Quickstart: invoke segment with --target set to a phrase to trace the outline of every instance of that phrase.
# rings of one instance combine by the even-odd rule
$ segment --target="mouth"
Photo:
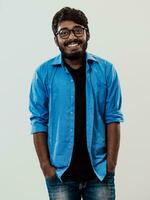
[[[65,44],[66,47],[71,49],[75,49],[79,47],[81,43],[81,41],[73,40],[75,41],[71,41]]]
[[[79,46],[79,44],[77,43],[72,43],[66,46],[70,48]]]

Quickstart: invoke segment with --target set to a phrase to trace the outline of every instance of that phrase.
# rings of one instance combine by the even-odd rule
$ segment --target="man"
[[[56,13],[52,22],[52,26],[55,42],[59,48],[61,53],[60,55],[47,61],[37,68],[32,82],[30,94],[30,110],[32,114],[31,118],[33,138],[35,147],[39,160],[41,168],[45,177],[47,187],[50,199],[55,200],[78,200],[82,198],[85,200],[102,200],[115,199],[115,189],[114,178],[120,139],[120,122],[124,120],[121,111],[121,92],[118,77],[115,69],[113,65],[107,61],[99,57],[86,52],[87,47],[90,36],[88,21],[85,15],[82,11],[66,7]]]

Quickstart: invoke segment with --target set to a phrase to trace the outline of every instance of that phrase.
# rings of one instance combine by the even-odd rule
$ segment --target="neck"
[[[82,66],[83,62],[83,57],[80,58],[75,60],[70,60],[66,58],[64,58],[65,63],[69,65],[71,68],[76,69],[80,68]]]

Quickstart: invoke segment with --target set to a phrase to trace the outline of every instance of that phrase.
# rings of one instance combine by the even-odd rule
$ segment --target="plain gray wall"
[[[56,55],[59,51],[55,45],[51,28],[51,21],[54,14],[61,8],[65,6],[69,6],[81,9],[85,12],[89,20],[89,24],[91,35],[88,51],[108,60],[115,65],[119,75],[122,87],[123,97],[123,109],[125,117],[125,121],[122,125],[121,144],[116,174],[117,199],[120,200],[150,200],[149,180],[150,176],[150,160],[149,156],[150,148],[150,132],[149,128],[150,112],[150,83],[149,79],[150,69],[150,28],[149,24],[150,14],[149,10],[150,4],[148,0],[128,0],[124,1],[120,0],[109,1],[105,0],[94,0],[90,1],[78,0],[46,1],[38,0],[1,0],[0,5],[0,103],[0,188],[0,199],[7,200],[11,199],[16,200],[23,199],[36,200],[47,199],[48,197],[43,176],[38,163],[30,133],[30,127],[28,107],[28,96],[31,78],[36,67],[44,61]]]

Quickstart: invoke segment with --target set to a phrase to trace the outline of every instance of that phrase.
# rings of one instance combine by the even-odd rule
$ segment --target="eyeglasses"
[[[65,28],[63,28],[59,30],[56,34],[57,35],[58,35],[63,39],[68,39],[72,31],[73,33],[76,37],[82,37],[84,33],[84,30],[87,30],[87,28],[79,26],[75,26],[74,28],[70,30],[71,29]]]

